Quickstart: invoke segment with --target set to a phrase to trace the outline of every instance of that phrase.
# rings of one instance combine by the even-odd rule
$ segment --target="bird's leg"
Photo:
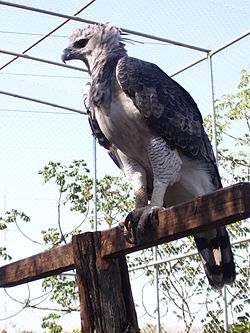
[[[126,177],[131,184],[134,190],[135,194],[135,209],[139,209],[148,205],[148,197],[147,188],[146,173],[144,169],[140,164],[130,158],[119,150],[117,150],[117,153],[121,162],[123,172],[125,173]],[[136,228],[136,223],[132,224],[128,222],[125,227],[125,223],[124,219],[119,222],[119,226],[123,229],[125,237],[129,242],[133,242],[134,237]]]
[[[135,208],[139,208],[144,207],[148,205],[148,196],[147,191],[145,187],[146,186],[142,186],[137,190],[135,192]]]
[[[154,188],[150,204],[148,206],[148,195],[145,187],[141,187],[140,189],[135,192],[135,199],[136,205],[134,210],[128,214],[123,224],[124,228],[124,235],[128,242],[132,243],[136,243],[144,238],[144,237],[151,228],[153,223],[155,226],[158,222],[158,213],[159,209],[163,206],[163,200],[167,186],[167,183],[162,183],[155,179]]]
[[[135,209],[134,211],[129,213],[126,218],[124,222],[123,220],[122,223],[126,240],[131,243],[136,243],[137,235],[136,237],[137,231],[137,225],[140,218],[144,210],[148,205],[148,196],[146,188],[142,185],[139,189],[135,191]],[[134,216],[135,214],[139,216]]]
[[[124,225],[126,229],[125,234],[126,239],[131,243],[135,243],[135,244],[145,238],[146,235],[149,234],[152,227],[152,225],[158,225],[158,211],[162,208],[164,195],[168,184],[157,182],[157,188],[155,185],[151,200],[149,206],[144,200],[144,204],[140,206],[136,206],[134,210],[128,214],[125,220]],[[137,202],[140,200],[138,199],[135,201]]]
[[[171,149],[163,138],[159,137],[153,137],[148,147],[148,155],[151,163],[153,174],[153,190],[150,204],[145,207],[138,207],[127,216],[125,220],[125,226],[129,232],[132,224],[133,243],[141,240],[145,237],[152,226],[152,221],[154,225],[158,222],[158,212],[163,206],[164,195],[165,195],[168,185],[172,185],[179,180],[181,167],[182,162],[177,151]]]

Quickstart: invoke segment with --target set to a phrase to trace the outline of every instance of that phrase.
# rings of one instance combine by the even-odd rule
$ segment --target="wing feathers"
[[[148,125],[152,128],[166,140],[170,146],[182,149],[184,154],[189,154],[196,157],[202,157],[209,161],[214,161],[214,158],[211,146],[203,128],[202,117],[196,104],[188,92],[166,74],[157,66],[151,63],[134,58],[128,57],[124,57],[119,60],[116,73],[118,82],[124,91],[133,101],[135,105],[148,122]]]

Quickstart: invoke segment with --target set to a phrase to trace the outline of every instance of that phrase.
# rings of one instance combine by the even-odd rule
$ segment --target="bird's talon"
[[[125,220],[120,223],[124,233],[124,236],[127,242],[128,242],[131,244],[136,244],[136,226],[134,225],[135,223],[133,218],[133,214],[131,211],[127,216]],[[137,223],[136,224],[137,226]]]
[[[124,222],[124,234],[125,238],[128,242],[132,244],[136,244],[141,241],[142,241],[147,232],[150,228],[151,224],[156,225],[158,221],[158,215],[159,207],[154,207],[146,206],[148,207],[138,208],[128,214]]]

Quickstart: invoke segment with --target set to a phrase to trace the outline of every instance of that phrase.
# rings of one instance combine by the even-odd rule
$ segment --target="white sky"
[[[23,230],[31,237],[41,241],[41,230],[57,225],[57,189],[51,185],[43,185],[41,176],[36,175],[39,170],[50,161],[58,161],[69,164],[73,159],[85,159],[91,169],[93,165],[91,133],[85,116],[6,96],[0,94],[0,208],[1,216],[7,210],[14,208],[21,210],[31,217],[31,222],[23,226]],[[246,0],[233,1],[211,0],[182,0],[178,1],[162,0],[151,1],[131,0],[98,0],[78,17],[100,22],[110,22],[114,25],[214,50],[249,29],[250,15],[250,3]],[[19,59],[0,71],[0,90],[27,96],[78,109],[84,110],[81,98],[81,86],[88,81],[88,74],[23,59]],[[31,44],[64,20],[64,19],[0,5],[0,31],[1,49],[20,53]],[[241,69],[246,68],[249,62],[249,36],[217,55],[213,59],[214,71],[215,97],[219,98],[222,94],[232,92],[238,83]],[[131,37],[146,44],[127,45],[129,55],[156,63],[169,74],[193,61],[203,57],[203,53],[132,36]],[[174,78],[188,90],[197,102],[204,117],[210,110],[208,75],[208,65],[206,61]],[[68,38],[74,29],[83,26],[80,22],[70,22],[51,37],[42,42],[27,54],[60,62],[62,50],[68,45]],[[13,227],[6,234],[0,233],[0,247],[7,240],[7,246],[14,261],[44,250],[44,247],[31,244]],[[15,0],[19,3],[71,15],[85,3],[79,0],[65,1],[54,0],[22,1]],[[119,171],[103,150],[97,147],[98,159],[98,178],[107,173],[118,176]],[[28,329],[30,315],[28,311],[6,321],[0,321],[0,330],[7,325],[10,332],[18,332],[23,328]],[[17,311],[21,308],[9,302],[6,310],[4,294],[0,291],[0,319]],[[65,214],[63,218],[63,231],[73,229],[82,218],[76,214]],[[26,292],[25,285],[9,290],[22,299]],[[33,320],[30,329],[40,331],[40,320]],[[0,67],[12,57],[0,54]],[[71,65],[82,66],[81,62],[75,61]],[[73,327],[80,326],[74,323]]]

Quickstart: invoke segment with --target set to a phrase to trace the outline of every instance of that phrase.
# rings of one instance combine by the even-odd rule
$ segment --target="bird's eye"
[[[87,39],[81,39],[79,40],[74,43],[74,47],[77,48],[84,48],[87,44],[89,40]]]

